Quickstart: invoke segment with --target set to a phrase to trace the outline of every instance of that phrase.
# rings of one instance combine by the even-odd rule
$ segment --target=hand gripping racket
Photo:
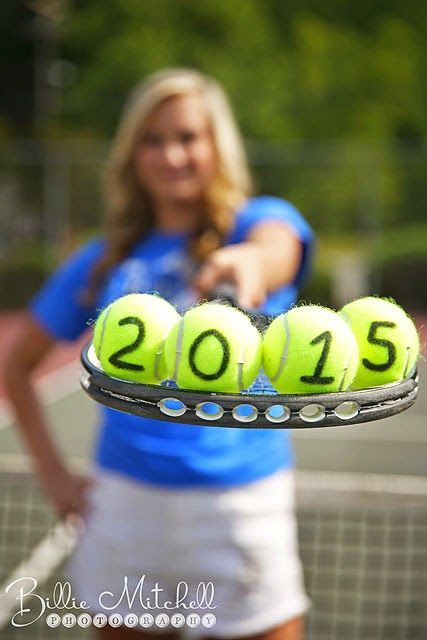
[[[418,389],[418,376],[416,370],[405,380],[369,389],[321,394],[293,395],[278,394],[262,371],[249,390],[238,393],[208,393],[179,389],[171,380],[158,385],[141,384],[110,377],[103,372],[96,357],[93,345],[89,343],[83,348],[81,356],[82,366],[80,380],[82,388],[97,402],[114,409],[142,417],[194,425],[242,428],[307,428],[351,425],[386,418],[408,409],[416,400]],[[253,318],[259,328],[266,324],[266,319],[261,316]]]

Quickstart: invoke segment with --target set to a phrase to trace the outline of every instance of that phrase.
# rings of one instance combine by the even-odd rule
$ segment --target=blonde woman
[[[46,491],[61,518],[76,511],[85,514],[86,531],[69,567],[77,599],[86,601],[92,612],[138,615],[136,628],[106,626],[98,631],[100,638],[171,637],[178,633],[178,614],[206,616],[197,627],[185,626],[186,634],[220,638],[254,638],[265,640],[301,640],[303,633],[302,617],[307,608],[297,547],[293,497],[292,453],[288,434],[279,430],[204,428],[143,419],[102,408],[91,483],[71,475],[52,439],[30,383],[30,371],[58,339],[75,340],[104,306],[127,292],[156,291],[182,310],[227,282],[235,286],[239,305],[275,316],[296,301],[298,286],[306,267],[313,234],[294,206],[278,198],[254,195],[242,141],[225,95],[218,83],[193,70],[177,69],[157,72],[134,90],[124,110],[112,148],[104,181],[108,214],[104,234],[80,248],[52,275],[30,304],[25,327],[14,345],[6,369],[8,391]],[[164,628],[157,614],[167,613],[172,624]]]

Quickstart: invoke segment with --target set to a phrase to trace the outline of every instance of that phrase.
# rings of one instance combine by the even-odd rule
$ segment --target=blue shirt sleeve
[[[101,255],[104,248],[104,240],[96,239],[86,244],[71,255],[47,280],[30,302],[29,310],[39,323],[56,339],[72,341],[80,336],[88,326],[88,320],[95,315],[95,307],[85,303],[83,295],[88,284],[92,267]]]
[[[251,199],[246,203],[245,207],[236,214],[235,226],[229,237],[228,242],[231,244],[238,243],[246,240],[251,231],[259,224],[266,221],[281,221],[289,225],[294,231],[300,240],[303,248],[303,253],[301,263],[293,284],[298,287],[308,271],[313,246],[314,236],[312,229],[297,209],[290,203],[280,198],[271,196],[259,196]]]

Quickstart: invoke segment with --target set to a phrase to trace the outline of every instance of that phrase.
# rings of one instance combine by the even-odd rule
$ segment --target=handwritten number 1
[[[332,376],[322,376],[322,374],[326,361],[328,357],[332,340],[332,335],[330,331],[325,331],[314,338],[310,343],[312,345],[316,345],[322,342],[324,342],[323,348],[315,369],[314,374],[310,376],[305,375],[300,377],[301,382],[312,384],[328,385],[334,382],[335,378]]]

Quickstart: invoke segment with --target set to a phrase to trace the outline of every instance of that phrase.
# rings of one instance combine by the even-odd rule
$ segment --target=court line
[[[19,564],[9,575],[0,587],[0,630],[9,624],[12,616],[19,606],[16,596],[11,588],[7,593],[8,586],[16,580],[22,577],[30,577],[36,580],[39,585],[46,581],[56,569],[70,554],[77,543],[82,531],[81,522],[67,523],[59,522],[36,546],[26,559]],[[419,496],[427,496],[427,478],[412,476],[337,472],[302,471],[296,471],[296,482],[297,490],[303,490],[311,492],[318,492],[323,490],[342,491],[360,491]],[[12,469],[18,456],[7,456],[0,457],[10,461]],[[20,463],[28,468],[28,461],[24,458]]]
[[[59,522],[52,529],[34,548],[30,555],[17,566],[9,575],[0,587],[1,600],[0,611],[0,630],[10,623],[12,615],[20,607],[17,598],[17,589],[10,585],[19,579],[27,577],[36,581],[37,585],[43,584],[54,572],[63,561],[70,555],[76,544],[80,534],[79,528],[64,522]]]
[[[18,610],[17,589],[6,592],[7,586],[22,577],[28,577],[37,581],[38,585],[42,585],[71,553],[76,545],[82,532],[82,524],[79,518],[67,521],[58,521],[32,550],[26,558],[13,569],[0,586],[0,630],[10,623],[12,615]],[[21,454],[0,454],[0,473],[23,474],[33,474],[34,470],[29,457]],[[88,472],[89,464],[86,459],[79,457],[72,457],[67,459],[72,469],[77,472]]]
[[[35,474],[35,469],[32,463],[30,454],[26,455],[21,453],[2,453],[0,456],[0,473]],[[85,473],[91,470],[91,460],[80,456],[67,456],[67,463],[74,472],[79,473]]]
[[[72,394],[79,388],[79,363],[75,361],[70,363],[52,371],[37,379],[35,384],[37,392],[39,393],[43,406],[50,406]],[[14,418],[8,402],[5,398],[0,398],[0,432],[13,424]]]
[[[339,434],[334,431],[327,433],[325,429],[321,429],[319,433],[315,433],[311,429],[309,434],[303,431],[293,431],[292,436],[295,441],[303,441],[312,440],[317,441],[321,440],[328,443],[362,443],[399,444],[426,444],[427,440],[427,434],[421,430],[419,435],[414,433],[410,436],[402,430],[402,436],[396,433],[390,434],[384,426],[384,432],[373,433],[360,429],[360,424],[356,435],[347,435],[348,432],[342,432]],[[425,420],[425,416],[414,416],[412,418],[408,416],[404,418],[407,423],[406,428],[409,422],[416,423]],[[330,427],[335,430],[337,427]]]
[[[401,494],[416,496],[427,496],[427,477],[407,475],[379,474],[359,472],[324,471],[312,470],[295,470],[297,490],[305,490],[313,492],[325,490],[332,491],[359,491],[371,493]]]

